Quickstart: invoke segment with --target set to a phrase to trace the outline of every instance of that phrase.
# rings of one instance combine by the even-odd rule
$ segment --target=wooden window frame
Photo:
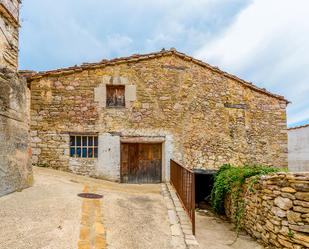
[[[106,107],[109,108],[125,108],[126,106],[125,92],[126,90],[125,85],[115,85],[107,84],[106,87]],[[121,105],[111,105],[109,101],[109,91],[116,89],[118,88],[123,90],[123,103],[122,101]]]
[[[98,158],[98,136],[96,135],[87,135],[71,134],[70,137],[70,157],[72,158],[89,159]],[[80,145],[77,145],[77,137],[80,137]],[[77,149],[81,149],[80,156],[78,156]],[[86,139],[86,145],[83,145],[83,141],[85,137]],[[83,150],[86,149],[86,155],[84,158]],[[92,140],[92,145],[89,145],[90,137]],[[72,143],[71,145],[72,137],[74,140],[74,146]],[[89,152],[90,151],[92,151],[92,155],[90,157]],[[74,153],[71,152],[72,149],[74,149]],[[95,142],[96,139],[96,144]],[[96,154],[95,152],[96,150]]]

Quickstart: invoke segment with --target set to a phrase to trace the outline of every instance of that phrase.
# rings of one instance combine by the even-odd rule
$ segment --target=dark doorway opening
[[[207,209],[210,205],[210,198],[212,189],[214,182],[214,174],[218,171],[214,170],[210,170],[196,169],[195,171],[194,169],[195,177],[195,199],[196,207],[202,209]]]

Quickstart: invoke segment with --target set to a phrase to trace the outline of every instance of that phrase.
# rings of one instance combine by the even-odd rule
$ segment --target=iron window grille
[[[98,136],[80,135],[71,135],[70,138],[70,157],[77,158],[97,158],[98,156]]]

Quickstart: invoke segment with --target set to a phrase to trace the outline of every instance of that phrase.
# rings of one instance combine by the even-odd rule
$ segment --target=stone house
[[[309,171],[309,124],[305,125],[291,128],[288,129],[288,166],[290,171],[295,172],[304,171],[302,172]]]
[[[287,102],[283,97],[269,92],[239,78],[201,61],[172,49],[153,53],[109,60],[103,60],[98,63],[86,63],[78,66],[42,72],[24,72],[31,87],[31,125],[33,164],[121,182],[157,182],[169,180],[169,164],[171,157],[189,168],[200,169],[215,169],[226,163],[239,164],[262,164],[287,167],[287,143],[286,110]]]
[[[19,0],[1,0],[0,3],[0,93],[0,196],[30,186],[32,182],[32,177],[31,156],[29,125],[30,115],[30,91],[27,87],[26,79],[22,78],[17,72],[18,60],[18,39],[19,17]]]

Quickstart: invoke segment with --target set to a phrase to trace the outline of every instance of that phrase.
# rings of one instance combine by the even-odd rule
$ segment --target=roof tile
[[[24,76],[30,81],[49,75],[55,75],[72,73],[76,71],[93,69],[106,66],[111,65],[130,62],[150,59],[154,58],[173,54],[179,57],[188,61],[191,61],[203,67],[205,67],[224,76],[232,79],[237,81],[246,86],[254,90],[265,94],[272,97],[285,101],[287,103],[291,103],[280,95],[274,94],[268,91],[264,88],[257,87],[250,82],[243,80],[236,76],[223,71],[218,68],[200,60],[194,58],[183,53],[179,52],[174,48],[172,48],[169,50],[162,49],[161,51],[147,54],[134,54],[130,56],[126,57],[122,57],[116,58],[109,60],[104,59],[97,63],[84,63],[78,66],[76,65],[72,67],[62,68],[48,71],[44,71],[38,72],[23,70],[19,72]]]

